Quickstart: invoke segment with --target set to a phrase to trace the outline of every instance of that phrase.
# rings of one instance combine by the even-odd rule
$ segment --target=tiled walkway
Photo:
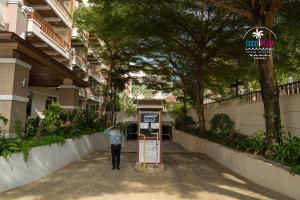
[[[201,154],[175,153],[168,153],[164,155],[165,171],[159,174],[143,174],[134,170],[134,164],[136,160],[136,153],[122,153],[122,165],[120,171],[111,171],[110,153],[98,152],[91,154],[84,158],[75,162],[61,170],[47,177],[26,186],[0,194],[0,200],[9,200],[13,199],[22,200],[176,200],[181,199],[214,200],[230,200],[234,199],[247,200],[275,199],[282,200],[288,200],[288,198],[252,183],[226,169],[214,161]]]

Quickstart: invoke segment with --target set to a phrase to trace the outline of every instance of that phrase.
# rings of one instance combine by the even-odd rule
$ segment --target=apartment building
[[[0,109],[0,113],[9,119],[9,123],[6,127],[10,134],[14,132],[14,125],[16,120],[20,120],[24,122],[27,117],[31,117],[42,116],[42,111],[53,101],[58,102],[61,107],[67,110],[71,110],[80,107],[97,110],[101,101],[100,90],[104,80],[97,68],[101,65],[93,47],[88,45],[96,38],[89,36],[89,33],[81,30],[74,26],[70,17],[75,8],[85,3],[80,0],[0,0]]]

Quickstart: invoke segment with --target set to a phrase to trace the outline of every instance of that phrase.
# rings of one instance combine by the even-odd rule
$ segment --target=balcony
[[[88,70],[88,82],[92,84],[95,83],[103,83],[104,81],[101,77],[96,71],[91,68],[91,69]]]
[[[90,64],[94,64],[95,65],[99,64],[98,58],[94,50],[94,49],[89,47],[88,50],[88,54],[87,58]]]
[[[60,27],[67,27],[71,28],[72,26],[72,22],[70,18],[70,14],[69,12],[63,4],[61,0],[27,0],[28,4],[28,6],[33,8],[34,10],[39,11],[41,15],[45,18],[45,22],[46,21],[53,25]]]
[[[80,88],[79,91],[79,96],[83,98],[83,99],[95,101],[99,103],[103,102],[102,101],[102,97],[95,94],[94,94],[90,88]]]
[[[89,36],[88,32],[80,30],[79,28],[75,27],[73,27],[72,32],[72,46],[75,47],[88,47],[88,40]]]
[[[82,77],[86,75],[88,63],[87,62],[84,58],[77,53],[75,52],[73,52],[72,55],[71,66],[72,64],[72,70],[76,72],[80,77]]]
[[[95,102],[101,103],[101,96],[95,94],[93,91],[89,90],[88,91],[88,99],[92,100],[93,101],[97,101]]]
[[[55,32],[50,24],[44,20],[42,16],[37,12],[36,11],[32,11],[32,12],[28,14],[28,18],[27,31],[26,36],[28,41],[29,41],[35,46],[39,48],[47,54],[52,56],[56,59],[61,62],[68,62],[70,54],[69,53],[70,44],[65,41]]]

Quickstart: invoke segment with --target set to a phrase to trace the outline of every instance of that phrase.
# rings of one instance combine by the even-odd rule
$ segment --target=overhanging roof
[[[29,86],[50,87],[56,87],[63,84],[63,79],[69,79],[73,80],[74,85],[81,87],[87,87],[90,85],[75,75],[77,74],[71,70],[67,67],[50,56],[49,56],[37,48],[27,41],[23,39],[16,34],[11,32],[0,32],[0,57],[12,57],[17,58],[33,66],[30,71]]]
[[[160,99],[140,99],[142,100],[137,100],[137,108],[162,108],[160,109],[164,108],[163,104],[165,103],[165,101]]]

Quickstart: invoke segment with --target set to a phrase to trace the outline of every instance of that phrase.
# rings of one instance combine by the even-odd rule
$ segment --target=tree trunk
[[[187,97],[185,88],[183,88],[183,107],[184,121],[184,128],[188,127],[187,126]]]
[[[258,60],[257,63],[259,68],[260,74],[260,78],[259,80],[261,88],[261,92],[264,108],[264,114],[266,130],[268,136],[267,139],[268,146],[276,142],[281,142],[281,125],[280,114],[279,95],[279,91],[273,67],[273,60],[272,55],[264,60]]]
[[[196,95],[197,109],[197,113],[199,124],[198,126],[199,130],[200,133],[204,133],[206,130],[205,122],[204,111],[204,74],[203,70],[199,70],[198,76],[197,79],[197,87]]]
[[[272,54],[265,59],[261,60],[257,60],[257,64],[259,69],[259,76],[260,74],[259,80],[261,88],[261,92],[264,108],[264,112],[265,124],[267,136],[267,149],[269,149],[271,145],[277,142],[281,142],[281,119],[280,114],[279,93],[279,89],[277,83],[275,72],[273,66],[273,59]],[[254,22],[255,26],[259,27],[263,27],[272,28],[270,24],[266,24],[265,16],[260,14],[258,9],[254,14]]]
[[[105,123],[107,120],[107,107],[109,99],[109,93],[111,89],[112,77],[111,78],[112,74],[111,76],[112,69],[112,65],[109,65],[109,70],[107,79],[106,84],[104,90],[103,99],[103,103],[101,104],[100,111],[100,115],[101,121],[102,119]]]

